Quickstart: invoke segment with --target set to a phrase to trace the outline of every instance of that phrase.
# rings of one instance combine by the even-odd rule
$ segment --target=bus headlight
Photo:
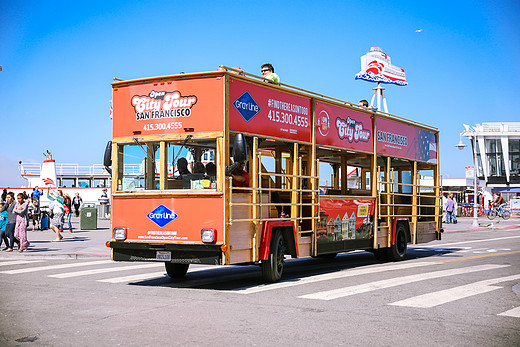
[[[216,236],[217,232],[216,229],[212,228],[204,228],[206,229],[201,229],[201,238],[202,242],[207,243],[212,243],[216,241]]]
[[[113,229],[113,236],[115,240],[126,240],[126,228],[118,227],[114,228]]]

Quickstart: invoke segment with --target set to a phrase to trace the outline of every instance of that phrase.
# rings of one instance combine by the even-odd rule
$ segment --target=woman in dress
[[[28,206],[28,202],[24,200],[25,196],[21,192],[17,196],[17,201],[14,207],[13,211],[16,215],[16,222],[14,235],[19,241],[19,247],[18,252],[22,252],[26,250],[30,244],[27,239],[27,222]]]

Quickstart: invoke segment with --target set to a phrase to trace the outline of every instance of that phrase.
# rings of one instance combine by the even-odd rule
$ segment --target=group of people
[[[12,192],[8,192],[5,188],[1,196],[0,207],[0,248],[4,242],[5,246],[2,250],[6,252],[12,252],[16,243],[19,252],[25,252],[31,243],[27,240],[27,232],[32,220],[33,230],[41,229],[42,210],[40,206],[40,199],[43,194],[43,190],[35,187],[29,197],[25,191],[16,195]],[[56,233],[56,239],[53,241],[60,241],[64,238],[61,234],[66,224],[70,233],[72,231],[71,217],[74,209],[78,217],[82,200],[78,193],[76,193],[74,199],[60,190],[55,191],[48,187],[47,196],[50,202],[49,207],[49,213],[52,217],[50,224],[50,228]]]
[[[210,162],[205,165],[201,162],[194,162],[193,169],[193,174],[203,174],[207,178],[211,179],[212,178],[214,179],[216,175],[216,165],[212,162]],[[179,174],[176,179],[183,179],[184,176],[192,174],[188,167],[188,162],[186,158],[183,157],[178,159],[177,164],[177,170]]]
[[[444,202],[445,219],[444,219],[447,224],[453,223],[456,224],[457,222],[456,214],[457,208],[457,202],[453,198],[453,194],[449,194]],[[496,195],[494,200],[489,200],[490,207],[495,206],[500,212],[507,204],[507,203],[500,193]]]

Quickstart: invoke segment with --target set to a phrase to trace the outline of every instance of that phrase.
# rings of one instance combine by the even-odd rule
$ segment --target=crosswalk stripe
[[[497,315],[501,316],[506,316],[511,317],[520,318],[520,307],[516,307],[516,308],[506,311]]]
[[[114,262],[111,260],[102,260],[98,261],[85,262],[75,263],[77,262],[72,263],[53,265],[37,267],[33,267],[27,268],[2,271],[0,273],[9,274],[16,274],[33,272],[60,269],[79,267],[97,265],[110,263]]]
[[[162,266],[163,267],[163,263],[146,263],[148,264],[143,264],[124,266],[105,268],[96,269],[79,271],[65,273],[49,275],[48,277],[57,278],[66,278],[84,276],[95,274],[105,273],[119,271],[150,268]]]
[[[18,265],[34,263],[42,262],[44,260],[17,260],[15,261],[2,261],[0,262],[0,266],[5,266]]]
[[[515,275],[485,280],[461,286],[417,296],[392,303],[389,305],[419,308],[429,308],[468,297],[489,292],[503,287],[493,285],[498,283],[520,279],[520,273],[519,275]]]
[[[321,300],[330,300],[358,294],[364,293],[381,289],[389,288],[421,281],[456,275],[501,268],[511,266],[509,265],[501,265],[489,264],[487,265],[480,265],[468,267],[424,273],[377,281],[364,284],[346,287],[299,296],[299,298]]]
[[[456,242],[452,243],[440,244],[426,245],[420,247],[422,248],[432,248],[447,247],[461,244],[476,243],[486,242],[504,240],[509,239],[520,238],[520,236],[508,236],[506,237],[495,238],[485,239],[473,240]]]
[[[266,291],[306,284],[329,280],[377,273],[396,270],[401,270],[439,264],[431,262],[405,262],[407,263],[394,264],[388,265],[347,270],[335,273],[330,273],[307,277],[289,281],[270,284],[266,284],[257,286],[240,288],[231,292],[235,293],[244,294],[249,294]]]

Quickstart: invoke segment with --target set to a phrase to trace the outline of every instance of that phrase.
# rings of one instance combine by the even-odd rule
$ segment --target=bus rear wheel
[[[389,261],[400,261],[404,259],[406,254],[407,248],[407,242],[406,229],[403,224],[398,224],[396,228],[395,240],[394,244],[390,247],[386,249],[386,256]]]
[[[283,270],[284,265],[285,245],[283,236],[281,231],[277,230],[272,236],[270,244],[268,259],[266,260],[262,260],[262,275],[264,280],[271,283],[276,282],[281,278]]]
[[[183,278],[186,274],[188,270],[190,264],[170,263],[166,262],[168,263],[165,263],[165,268],[167,273],[169,277],[176,279]]]

